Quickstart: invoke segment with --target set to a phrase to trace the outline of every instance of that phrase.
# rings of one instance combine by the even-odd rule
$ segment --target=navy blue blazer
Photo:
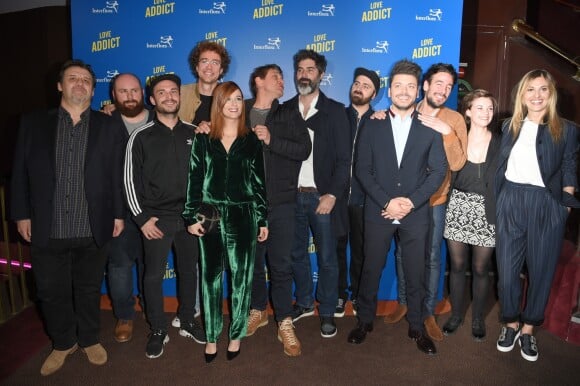
[[[381,212],[386,203],[393,198],[400,197],[407,197],[412,201],[415,208],[400,222],[422,222],[427,221],[429,199],[437,190],[443,181],[446,174],[448,165],[441,134],[423,125],[418,119],[416,113],[413,113],[412,123],[403,154],[400,167],[397,160],[391,121],[389,117],[383,120],[374,119],[368,120],[359,133],[357,143],[355,169],[356,176],[366,194],[365,205],[365,221],[380,223],[391,222],[381,217]]]
[[[50,237],[53,213],[53,197],[56,183],[55,168],[55,144],[58,121],[58,109],[42,111],[24,115],[21,119],[16,148],[11,181],[11,216],[13,220],[31,219],[32,232],[31,242],[35,245],[46,246]],[[110,117],[97,111],[90,111],[89,133],[85,159],[85,189],[91,230],[96,243],[101,246],[112,238],[114,219],[125,219],[125,212],[122,177],[124,153],[127,136],[125,128]]]
[[[580,203],[574,196],[562,190],[565,186],[572,186],[577,190],[577,166],[576,161],[578,149],[578,130],[575,124],[563,119],[563,134],[561,140],[555,144],[550,134],[549,129],[545,124],[539,124],[536,142],[536,151],[541,175],[545,186],[555,200],[564,206],[578,208]],[[498,157],[498,167],[495,180],[495,192],[497,197],[506,180],[505,175],[508,160],[512,149],[517,139],[509,131],[509,125],[512,119],[507,119],[502,126],[502,140]]]
[[[347,196],[350,172],[351,159],[350,146],[350,126],[344,105],[327,97],[321,90],[315,107],[318,111],[317,113],[305,121],[307,127],[314,131],[313,150],[314,177],[316,185],[320,195],[331,194],[338,198],[332,213],[332,220],[338,235],[345,234],[347,227]],[[283,104],[299,112],[299,97],[297,95],[291,99]]]

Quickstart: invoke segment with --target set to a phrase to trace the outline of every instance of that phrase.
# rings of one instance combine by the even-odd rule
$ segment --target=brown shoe
[[[133,329],[133,320],[125,320],[119,319],[115,327],[114,333],[114,337],[116,341],[121,343],[130,341],[132,339]]]
[[[284,347],[284,353],[289,356],[294,357],[301,355],[301,344],[297,337],[296,337],[293,323],[291,317],[286,318],[278,324],[278,340],[283,343]]]
[[[73,354],[77,350],[78,346],[75,342],[75,345],[69,349],[65,350],[52,350],[52,351],[44,362],[40,370],[41,375],[46,376],[50,375],[59,370],[63,366],[67,356]]]
[[[106,363],[108,358],[107,357],[107,352],[101,344],[97,343],[97,344],[80,349],[87,355],[89,362],[95,365],[102,365]]]
[[[388,324],[394,324],[399,322],[407,313],[408,308],[406,304],[402,304],[398,303],[396,310],[392,313],[385,316],[384,318],[384,322]]]
[[[263,311],[255,309],[251,309],[250,314],[248,320],[248,324],[246,336],[251,336],[256,332],[258,328],[268,325],[268,314],[267,310],[263,310]]]
[[[443,339],[443,334],[436,321],[434,316],[430,315],[424,322],[425,329],[428,336],[432,339],[436,341],[442,341]]]

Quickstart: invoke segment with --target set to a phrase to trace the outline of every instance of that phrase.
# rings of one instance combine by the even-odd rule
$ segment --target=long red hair
[[[223,109],[229,97],[237,90],[239,90],[243,100],[243,94],[239,86],[234,82],[228,81],[220,84],[215,88],[212,94],[213,100],[211,110],[211,130],[209,134],[210,138],[215,139],[221,139],[223,134],[223,129],[225,122],[223,114]],[[238,137],[242,137],[248,134],[249,130],[246,126],[245,109],[242,103],[241,114],[238,121],[238,128],[237,133]]]

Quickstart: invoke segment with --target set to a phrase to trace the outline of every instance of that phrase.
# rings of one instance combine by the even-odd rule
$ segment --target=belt
[[[304,193],[317,193],[318,191],[316,187],[306,187],[300,186],[302,187],[298,187],[298,191]]]

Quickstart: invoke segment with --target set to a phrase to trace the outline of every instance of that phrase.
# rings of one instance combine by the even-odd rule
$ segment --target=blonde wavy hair
[[[509,129],[515,138],[518,134],[528,113],[524,97],[530,82],[535,79],[541,77],[547,81],[550,94],[549,97],[546,112],[542,118],[542,123],[548,126],[551,136],[554,142],[558,142],[562,137],[563,125],[562,121],[557,112],[557,96],[556,83],[553,77],[548,71],[541,69],[535,69],[525,74],[519,82],[516,89],[514,101],[514,110]]]

